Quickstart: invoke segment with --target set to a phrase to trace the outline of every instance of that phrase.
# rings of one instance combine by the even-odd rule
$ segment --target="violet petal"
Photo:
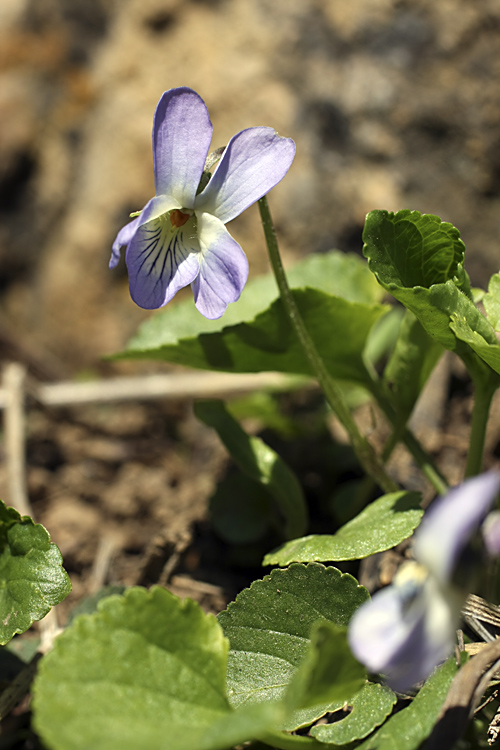
[[[477,530],[498,493],[500,486],[500,477],[497,472],[491,471],[470,479],[449,491],[447,495],[435,501],[426,514],[415,535],[414,550],[415,559],[427,567],[443,583],[450,581],[458,558],[473,534]]]
[[[196,197],[195,208],[215,215],[224,224],[232,220],[269,191],[286,175],[292,163],[295,153],[295,145],[292,139],[281,137],[270,127],[254,127],[240,132],[231,139],[205,190]]]
[[[358,609],[351,620],[348,633],[349,643],[354,656],[373,672],[383,674],[389,686],[400,692],[404,692],[420,681],[425,680],[439,663],[446,659],[452,650],[459,609],[452,606],[443,595],[436,581],[431,576],[422,582],[417,579],[413,584],[407,580],[403,586],[394,584],[375,594],[373,598]]]
[[[491,557],[496,557],[500,556],[500,511],[492,511],[486,518],[482,528],[483,539],[488,553]]]
[[[236,301],[239,297],[248,277],[248,262],[246,256],[240,246],[230,235],[222,223],[216,218],[209,214],[201,213],[196,215],[198,220],[198,235],[201,249],[200,272],[192,286],[197,309],[208,319],[215,319],[221,317],[225,311],[229,303]]]
[[[209,149],[213,130],[207,109],[201,97],[191,89],[183,87],[169,90],[162,95],[155,111],[153,129],[153,147],[156,195],[172,195],[179,203],[179,208],[194,208],[194,200]]]
[[[191,217],[188,222],[179,228],[173,228],[168,217],[157,218],[139,227],[127,249],[126,259],[129,276],[130,295],[136,304],[146,309],[156,309],[168,303],[180,289],[192,283],[199,271],[199,244],[196,237],[195,216]]]
[[[123,227],[118,233],[112,246],[112,252],[109,264],[109,268],[112,269],[116,267],[119,262],[121,255],[121,247],[129,244],[129,243],[134,235],[139,224],[140,217],[138,216]]]
[[[179,202],[167,196],[160,196],[152,198],[141,211],[140,215],[124,226],[118,233],[112,247],[112,253],[109,265],[110,270],[115,268],[120,259],[120,247],[130,244],[138,228],[149,221],[153,220],[166,213],[173,208],[180,208]]]

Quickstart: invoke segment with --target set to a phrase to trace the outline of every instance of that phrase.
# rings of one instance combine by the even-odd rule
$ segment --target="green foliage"
[[[383,287],[415,315],[428,335],[436,342],[461,356],[473,376],[480,375],[484,378],[485,366],[482,361],[484,350],[482,342],[500,349],[493,329],[474,304],[467,275],[463,267],[464,247],[455,228],[441,221],[438,217],[407,211],[401,211],[395,214],[384,211],[373,211],[367,215],[364,233],[364,251],[371,269]],[[466,327],[479,336],[478,346],[472,346],[468,336],[455,333],[454,319],[465,321]]]
[[[191,600],[182,601],[161,587],[149,590],[130,588],[124,596],[115,595],[100,601],[97,613],[79,616],[56,642],[53,651],[44,658],[34,685],[34,704],[36,728],[47,745],[54,750],[131,750],[139,747],[162,750],[167,737],[169,750],[224,750],[236,744],[278,732],[278,727],[308,709],[313,704],[348,700],[364,684],[365,672],[352,656],[347,645],[345,629],[317,612],[312,614],[322,621],[314,625],[310,617],[306,626],[297,609],[292,615],[294,630],[307,633],[306,637],[297,636],[294,666],[281,689],[264,701],[257,697],[236,708],[230,706],[226,696],[226,675],[228,643],[215,617],[206,614]],[[311,583],[313,590],[317,590],[319,574],[325,583],[333,583],[333,598],[347,608],[336,617],[345,621],[357,603],[367,595],[351,577],[317,566],[298,566],[289,576],[290,591],[297,585],[296,596],[307,597],[299,586]],[[236,612],[235,626],[241,625],[241,604],[235,604]],[[278,580],[283,580],[283,571],[278,571]]]
[[[286,538],[292,538],[303,533],[307,526],[307,509],[301,487],[295,475],[278,455],[260,439],[247,434],[229,412],[221,400],[197,401],[194,408],[197,417],[206,424],[214,428],[237,465],[250,479],[263,485],[268,493],[273,497],[285,520],[284,534]]]
[[[492,326],[496,331],[500,331],[500,272],[492,276],[489,282],[488,289],[488,293],[484,295],[483,300],[484,307],[489,321]]]
[[[392,710],[397,698],[395,694],[387,687],[376,683],[366,683],[362,688],[349,702],[351,710],[345,717],[335,722],[312,727],[310,731],[311,736],[324,743],[340,746],[365,738],[369,734],[378,726],[383,723]],[[337,708],[342,709],[342,703]]]
[[[275,570],[243,591],[238,596],[218,618],[225,634],[231,643],[228,665],[228,693],[231,704],[237,706],[260,703],[283,698],[289,683],[308,651],[312,628],[318,620],[345,627],[353,613],[368,597],[368,593],[353,577],[334,568],[315,564],[305,566],[295,564],[284,570]],[[285,728],[289,730],[307,725],[330,710],[331,701],[327,698],[321,705],[296,711],[286,722]]]
[[[0,500],[0,643],[5,645],[15,634],[25,632],[34,622],[41,619],[57,604],[67,596],[71,588],[69,578],[62,567],[62,557],[56,545],[50,542],[50,537],[45,528],[27,516],[22,517],[14,508],[8,507]]]
[[[465,294],[470,294],[470,287],[467,276],[463,268],[465,249],[458,230],[450,224],[442,221],[439,217],[428,214],[421,214],[417,211],[404,210],[394,213],[379,210],[370,212],[366,219],[364,240],[369,249],[370,267],[374,274],[386,284],[404,288],[420,287],[429,289],[432,285],[444,283],[452,278]]]
[[[213,321],[206,320],[196,310],[190,300],[160,312],[145,323],[120,357],[162,359],[193,367],[234,372],[254,372],[271,370],[310,375],[310,367],[277,295],[275,283],[271,276],[249,281],[239,301],[230,307],[222,319]],[[293,294],[305,323],[332,376],[364,383],[367,377],[362,354],[369,332],[376,321],[388,310],[378,303],[381,294],[366,266],[357,258],[334,252],[320,256],[311,256],[290,271],[290,283],[295,289]]]
[[[359,750],[417,750],[421,744],[430,734],[436,721],[452,680],[457,671],[456,659],[452,657],[441,667],[434,672],[420,691],[415,699],[410,705],[393,716],[375,733],[359,746]]]
[[[500,374],[500,347],[497,342],[493,343],[487,341],[482,334],[474,329],[466,318],[457,313],[452,313],[450,321],[450,328],[461,341],[465,343],[485,362],[498,374]]]
[[[366,680],[366,670],[354,659],[347,642],[346,628],[326,621],[314,623],[310,636],[310,646],[303,661],[294,675],[286,694],[286,702],[293,709],[307,709],[313,707],[326,700],[344,702],[356,694]]]
[[[194,406],[197,417],[216,431],[243,475],[229,476],[214,495],[211,508],[216,528],[225,540],[247,546],[258,542],[272,527],[282,526],[287,543],[265,557],[264,564],[284,566],[245,589],[216,619],[190,600],[182,601],[162,588],[136,589],[85,604],[89,613],[77,616],[42,662],[34,687],[35,723],[43,742],[53,750],[133,750],[137,747],[158,750],[222,750],[255,739],[280,748],[338,746],[374,750],[416,750],[431,732],[456,669],[453,659],[434,672],[411,704],[389,718],[397,697],[386,687],[366,681],[366,670],[354,659],[347,642],[347,625],[355,610],[368,599],[368,592],[349,575],[315,561],[357,560],[393,547],[411,535],[422,517],[418,494],[403,491],[386,494],[360,512],[333,535],[304,536],[308,521],[304,494],[293,472],[261,439],[247,435],[221,401],[201,401]],[[500,326],[500,274],[493,277],[483,302],[490,322],[476,308],[463,262],[465,249],[457,230],[437,217],[408,211],[369,213],[364,234],[367,267],[358,258],[337,253],[309,257],[289,273],[295,303],[327,370],[347,388],[388,398],[402,428],[444,347],[461,355],[473,375],[495,385],[500,374],[500,349],[494,329]],[[310,376],[311,370],[270,276],[249,282],[238,304],[232,305],[222,320],[210,321],[199,315],[191,301],[167,308],[147,321],[121,357],[163,359],[194,367],[235,372],[271,370]],[[58,551],[44,529],[1,505],[0,509],[2,606],[4,642],[26,628],[66,594],[69,586]],[[282,419],[269,399],[260,401],[260,410],[268,422],[293,435],[293,427]],[[406,307],[404,318],[380,304],[384,288]],[[313,726],[308,737],[289,733],[309,726],[329,711],[338,715],[333,723]],[[388,358],[382,387],[370,379],[374,364]]]
[[[387,314],[379,319],[375,324],[369,334],[364,351],[364,358],[372,367],[376,367],[377,363],[382,359],[388,359],[395,346],[400,333],[401,324],[404,316],[403,308],[397,307],[392,307]]]
[[[418,493],[401,491],[384,495],[369,505],[357,516],[345,525],[335,535],[312,535],[290,541],[265,556],[262,564],[286,566],[292,562],[337,561],[360,559],[391,548],[410,536],[418,525],[423,514]]]
[[[113,596],[101,601],[97,614],[80,616],[56,642],[53,651],[43,659],[34,688],[34,703],[37,729],[47,745],[55,750],[135,750],[138,746],[152,750],[164,748],[167,737],[169,750],[221,750],[264,732],[271,727],[280,713],[275,705],[235,713],[230,707],[225,694],[228,644],[215,618],[204,614],[199,606],[191,600],[182,601],[162,588],[157,587],[149,591],[138,588],[130,589],[124,597]]]
[[[400,423],[405,424],[429,376],[440,357],[443,351],[443,347],[429,336],[420,323],[410,311],[407,311],[401,324],[395,348],[384,370],[384,380],[390,388],[392,398]]]

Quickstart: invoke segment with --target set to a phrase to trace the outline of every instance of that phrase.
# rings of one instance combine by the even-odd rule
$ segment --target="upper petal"
[[[198,220],[198,236],[201,250],[200,271],[192,286],[197,309],[208,319],[215,319],[221,317],[229,303],[236,301],[239,297],[248,277],[248,261],[241,247],[230,235],[222,223],[216,218],[209,214],[201,213],[196,215]]]
[[[168,217],[158,217],[139,227],[127,248],[126,260],[129,276],[130,295],[136,304],[146,309],[156,309],[168,303],[178,291],[192,282],[199,272],[199,244],[196,237],[194,216],[181,228],[173,228]]]
[[[157,195],[165,194],[174,196],[184,208],[193,208],[196,193],[210,145],[213,129],[205,103],[197,93],[188,88],[183,87],[169,90],[162,95],[155,110],[153,129],[153,146],[155,185]]]
[[[449,491],[447,495],[435,501],[426,514],[415,535],[414,550],[415,558],[432,571],[434,575],[444,582],[449,581],[459,557],[471,537],[478,528],[496,497],[500,488],[500,476],[497,472],[491,471],[470,479]]]
[[[242,131],[233,137],[227,146],[219,163],[205,190],[196,197],[195,207],[215,215],[225,224],[230,221],[268,192],[284,177],[291,165],[295,154],[295,145],[292,139],[280,137],[273,128],[265,127],[255,127]]]

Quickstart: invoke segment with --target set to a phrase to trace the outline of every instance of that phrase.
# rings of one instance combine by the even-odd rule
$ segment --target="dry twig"
[[[3,375],[5,406],[4,428],[5,434],[5,446],[6,462],[11,505],[22,515],[33,515],[28,497],[26,478],[25,443],[25,393],[26,371],[23,365],[16,363],[10,363],[5,366]]]

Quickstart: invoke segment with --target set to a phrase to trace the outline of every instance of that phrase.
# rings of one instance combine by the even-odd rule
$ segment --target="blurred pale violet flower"
[[[110,268],[114,268],[120,259],[120,247],[125,246],[131,298],[140,306],[147,309],[159,308],[169,302],[181,288],[191,284],[197,309],[208,319],[220,318],[229,304],[238,299],[248,277],[248,262],[242,248],[231,236],[224,226],[273,188],[287,173],[295,154],[295,145],[292,139],[281,137],[270,127],[254,127],[241,131],[230,140],[213,174],[205,186],[200,185],[208,156],[213,129],[205,103],[195,91],[184,87],[169,90],[162,95],[155,111],[153,129],[153,147],[156,196],[149,201],[137,217],[120,230],[113,245]]]
[[[500,488],[500,476],[495,472],[489,472],[466,481],[435,502],[426,514],[415,535],[414,548],[415,562],[407,562],[400,568],[391,585],[377,593],[356,611],[349,625],[349,641],[352,652],[371,672],[383,674],[392,689],[402,692],[428,677],[435,667],[447,658],[452,651],[461,608],[468,593],[454,583],[453,577],[470,540],[482,523]]]
[[[500,556],[500,511],[492,511],[487,517],[482,527],[483,539],[487,550],[492,557],[496,557]]]

